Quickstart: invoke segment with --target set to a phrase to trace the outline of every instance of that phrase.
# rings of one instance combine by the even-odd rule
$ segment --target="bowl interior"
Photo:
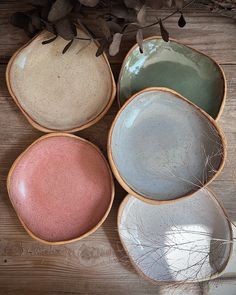
[[[208,117],[193,105],[176,94],[164,89],[150,89],[141,92],[134,97],[122,110],[118,115],[111,131],[110,142],[110,149],[112,166],[117,170],[118,179],[122,184],[126,184],[136,193],[149,199],[162,201],[176,199],[187,195],[199,189],[211,179],[215,175],[222,165],[224,161],[224,145],[218,130]]]
[[[88,41],[74,40],[72,45],[66,53],[62,55],[62,51],[68,41],[60,37],[50,44],[42,45],[42,41],[49,39],[53,36],[48,32],[42,32],[15,55],[10,63],[8,75],[10,89],[17,102],[28,117],[42,127],[47,129],[65,131],[81,127],[89,123],[99,116],[105,109],[114,95],[113,77],[108,63],[104,56],[96,57],[97,45],[93,42]],[[78,35],[84,38],[88,37],[85,33],[78,29]]]
[[[231,227],[222,209],[210,192],[204,189],[194,194],[192,198],[183,199],[183,201],[160,205],[153,205],[145,203],[130,195],[124,201],[119,211],[118,228],[121,240],[130,258],[134,265],[142,274],[151,279],[157,281],[199,281],[209,279],[210,277],[219,273],[225,268],[231,253],[232,239]]]
[[[10,199],[18,215],[25,226],[33,235],[42,240],[49,242],[54,242],[69,241],[77,238],[87,233],[96,227],[104,217],[108,210],[111,204],[113,196],[113,187],[111,175],[109,168],[104,158],[96,147],[87,142],[73,136],[60,135],[41,138],[27,149],[18,159],[13,166],[8,179]]]
[[[225,83],[222,71],[216,63],[208,57],[188,47],[173,41],[165,42],[162,39],[155,38],[145,40],[143,44],[144,52],[142,55],[136,46],[128,55],[124,62],[119,83],[119,99],[122,104],[133,94],[145,88],[154,86],[171,88],[190,100],[203,109],[214,118],[216,118],[220,110],[223,100],[225,87]]]

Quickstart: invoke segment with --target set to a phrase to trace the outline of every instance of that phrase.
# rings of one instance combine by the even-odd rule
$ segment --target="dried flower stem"
[[[138,29],[144,29],[152,27],[158,25],[160,22],[160,18],[159,20],[155,22],[148,25],[136,27],[138,28],[134,29],[124,32],[123,35],[128,35],[137,32],[137,30]],[[93,40],[98,40],[98,41],[102,39],[103,38],[94,38],[91,34],[87,28],[85,28],[81,21],[78,18],[77,20],[78,24],[83,28],[90,37],[91,38],[75,38],[81,40],[85,40],[87,41],[92,39]],[[176,14],[180,12],[180,11],[181,10],[177,9],[165,17],[161,19],[162,22],[166,20]],[[193,4],[196,0],[192,0],[190,1],[184,5],[181,11]]]
[[[151,24],[144,26],[139,27],[139,29],[144,29],[152,27],[158,25],[160,22],[160,20],[157,21]],[[178,10],[173,11],[172,13],[161,19],[162,22],[166,20],[172,16],[180,12],[180,10],[176,9]],[[186,8],[195,2],[197,0],[192,0],[190,1],[186,4],[183,6],[182,10]],[[129,34],[138,31],[133,29],[133,30],[128,31],[124,33],[124,35],[128,35]]]

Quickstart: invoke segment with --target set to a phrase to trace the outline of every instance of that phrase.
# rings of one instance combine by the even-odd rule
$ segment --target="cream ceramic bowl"
[[[118,82],[118,100],[121,105],[131,96],[135,93],[147,87],[167,87],[176,91],[203,109],[215,119],[219,118],[223,110],[226,96],[226,79],[222,68],[211,58],[203,53],[174,40],[167,42],[163,41],[161,37],[153,36],[144,40],[143,45],[143,53],[141,54],[136,44],[128,53],[123,62]]]
[[[7,181],[7,186],[10,199],[15,210],[22,224],[30,235],[34,238],[42,242],[49,244],[63,244],[82,239],[95,231],[105,220],[111,208],[114,196],[114,186],[112,176],[108,164],[99,149],[91,143],[83,139],[73,135],[62,133],[54,133],[40,138],[27,148],[18,158],[14,163],[9,173]]]
[[[11,95],[18,106],[31,124],[36,128],[44,132],[61,131],[74,132],[88,127],[94,124],[103,117],[111,105],[115,96],[116,88],[112,72],[108,61],[104,53],[99,57],[95,56],[98,46],[94,42],[75,39],[72,45],[66,53],[62,55],[62,50],[68,42],[59,37],[53,42],[46,45],[42,45],[42,41],[49,39],[53,36],[48,32],[42,32],[28,43],[18,50],[11,59],[7,67],[6,76],[8,88]],[[89,37],[85,33],[78,29],[78,36],[85,38]]]
[[[111,127],[108,140],[108,154],[111,166],[117,179],[123,187],[130,193],[146,201],[152,202],[169,201],[190,195],[210,182],[219,173],[223,166],[226,151],[222,132],[211,117],[199,108],[175,92],[162,88],[149,88],[134,95],[121,109],[117,115]]]
[[[202,189],[194,194],[191,198],[187,198],[182,201],[159,205],[154,205],[148,204],[130,195],[126,197],[120,206],[118,216],[118,229],[121,241],[127,254],[138,273],[155,283],[160,282],[196,282],[208,280],[219,276],[225,268],[229,260],[232,250],[232,229],[228,218],[223,208],[217,201],[212,192]]]

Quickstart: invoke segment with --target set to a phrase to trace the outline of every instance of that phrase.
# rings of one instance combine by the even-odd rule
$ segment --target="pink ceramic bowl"
[[[30,235],[39,241],[51,244],[61,244],[79,240],[95,231],[104,221],[110,211],[114,197],[114,186],[112,176],[108,165],[105,158],[97,147],[91,143],[83,139],[73,135],[60,133],[56,133],[41,137],[26,149],[16,160],[10,170],[7,181],[7,186],[10,199],[15,210],[22,224]]]

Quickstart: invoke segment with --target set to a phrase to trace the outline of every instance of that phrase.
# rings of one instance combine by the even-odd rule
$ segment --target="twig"
[[[162,22],[166,20],[172,16],[180,12],[180,10],[178,9],[172,12],[172,13],[161,19]],[[139,29],[144,29],[154,26],[158,25],[160,22],[160,20],[157,21],[151,24],[144,26],[140,26]],[[195,2],[197,0],[192,0],[190,1],[186,4],[183,6],[182,10],[186,8]],[[138,31],[136,30],[131,30],[125,33],[124,34],[124,35],[128,35],[129,34]]]
[[[98,38],[92,35],[87,27],[78,19],[77,20],[78,23],[84,31],[88,34],[90,38],[75,38],[81,40],[85,40],[87,41],[93,39],[91,40],[96,40],[98,41],[102,39],[103,38]],[[157,21],[148,25],[143,26],[139,26],[138,29],[144,29],[152,27],[157,25],[160,23],[160,19],[157,20]],[[165,17],[161,19],[162,22],[166,20],[176,14],[180,12],[180,11],[181,10],[177,9]],[[188,7],[196,1],[197,0],[191,0],[183,6],[182,10],[183,10]],[[137,31],[137,29],[133,29],[131,30],[127,31],[122,35],[128,35]],[[128,23],[127,25],[129,25]]]

